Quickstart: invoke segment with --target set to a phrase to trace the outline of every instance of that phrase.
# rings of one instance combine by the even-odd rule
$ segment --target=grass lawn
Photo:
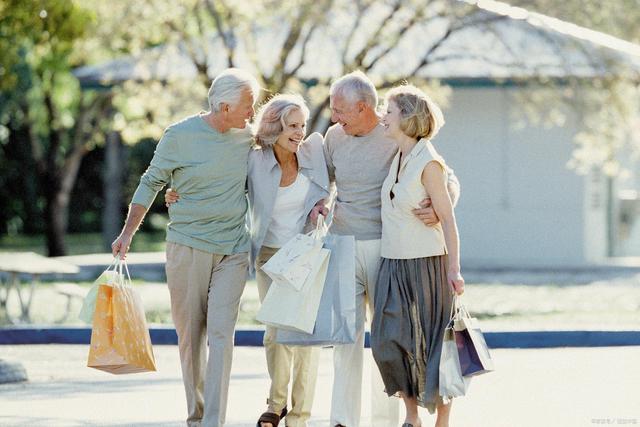
[[[65,240],[67,251],[67,255],[77,255],[108,252],[108,248],[103,245],[102,236],[100,233],[79,233],[67,235]],[[24,235],[19,235],[15,236],[0,236],[0,251],[7,252],[34,252],[42,255],[46,255],[46,240],[44,235],[36,235],[32,236]],[[133,240],[131,250],[139,252],[147,252],[164,251],[165,247],[165,231],[160,231],[156,232],[138,232]]]

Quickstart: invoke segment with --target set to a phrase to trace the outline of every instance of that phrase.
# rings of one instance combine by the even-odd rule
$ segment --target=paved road
[[[640,399],[637,388],[640,381],[640,347],[618,347],[614,348],[576,348],[533,350],[493,350],[493,356],[497,364],[498,371],[473,380],[468,396],[454,402],[452,427],[559,427],[613,425],[640,425]],[[176,346],[155,346],[159,372],[155,373],[115,376],[85,367],[87,346],[67,345],[29,346],[0,346],[0,358],[22,361],[30,377],[29,383],[0,385],[0,426],[180,426],[186,411]],[[256,417],[263,409],[268,380],[262,348],[240,347],[235,352],[229,401],[227,427],[254,426]],[[318,383],[311,427],[327,426],[332,376],[332,351],[326,348],[322,353]],[[363,402],[363,427],[371,426],[369,415],[370,406],[366,398]],[[433,418],[423,411],[423,426],[433,425]]]

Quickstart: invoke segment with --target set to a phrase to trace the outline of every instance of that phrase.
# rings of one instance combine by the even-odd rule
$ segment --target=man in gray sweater
[[[372,314],[374,299],[374,292],[380,260],[380,242],[382,230],[381,213],[381,188],[398,148],[394,141],[385,136],[383,126],[376,111],[378,101],[376,88],[363,72],[356,71],[342,77],[333,83],[330,90],[331,121],[335,123],[326,133],[324,147],[330,180],[335,183],[337,194],[330,232],[339,235],[354,235],[356,240],[356,340],[354,344],[338,345],[334,347],[334,377],[330,421],[331,426],[358,427],[360,423],[365,311],[367,304]],[[397,427],[399,412],[397,399],[387,397],[379,372],[372,363],[371,422],[372,427]],[[427,224],[433,224],[439,221],[425,200],[424,207],[413,212]],[[459,192],[458,180],[450,172],[449,190],[455,205]],[[320,204],[314,209],[313,216],[320,212],[327,213],[325,207]]]

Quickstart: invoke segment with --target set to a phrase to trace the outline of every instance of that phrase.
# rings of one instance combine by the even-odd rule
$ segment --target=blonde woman
[[[310,227],[309,214],[317,203],[329,195],[329,180],[323,152],[323,138],[317,132],[304,139],[309,111],[302,97],[295,95],[276,95],[263,105],[257,114],[255,134],[255,148],[249,153],[248,176],[248,190],[251,231],[250,265],[255,267],[260,300],[264,299],[272,280],[260,269],[278,249],[297,234]],[[318,348],[289,346],[275,343],[276,329],[267,325],[264,340],[264,344],[271,384],[267,400],[267,410],[258,418],[257,427],[276,427],[285,415],[287,427],[304,427],[309,419],[314,395],[318,363]],[[178,200],[177,193],[168,191],[165,198],[167,204]],[[288,385],[292,380],[291,411],[287,411]]]
[[[398,150],[382,188],[382,259],[376,284],[374,317],[372,323],[372,350],[388,395],[399,395],[405,403],[406,415],[403,427],[420,427],[421,423],[418,413],[418,406],[425,407],[433,414],[437,409],[436,427],[448,427],[451,404],[444,405],[438,395],[438,373],[443,334],[448,321],[454,293],[463,294],[464,280],[460,272],[458,233],[451,200],[447,191],[448,167],[430,142],[444,122],[441,110],[425,93],[412,85],[391,89],[386,96],[387,111],[382,120],[386,134],[396,142]],[[411,212],[428,196],[441,223],[428,228]]]

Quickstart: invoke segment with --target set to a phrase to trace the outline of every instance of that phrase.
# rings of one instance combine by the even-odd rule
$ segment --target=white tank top
[[[432,227],[426,226],[412,213],[412,209],[419,208],[419,203],[428,196],[427,192],[422,182],[422,174],[425,167],[430,161],[436,161],[442,165],[443,171],[447,170],[444,160],[435,150],[431,143],[420,140],[403,160],[399,167],[400,152],[397,153],[391,165],[389,173],[383,184],[381,195],[382,208],[381,212],[382,224],[381,257],[392,259],[413,259],[447,254],[443,231],[440,224]]]
[[[305,222],[304,211],[305,199],[310,187],[310,182],[306,176],[299,172],[293,184],[286,187],[279,187],[278,189],[270,223],[263,242],[263,246],[274,248],[279,248],[303,230]]]

